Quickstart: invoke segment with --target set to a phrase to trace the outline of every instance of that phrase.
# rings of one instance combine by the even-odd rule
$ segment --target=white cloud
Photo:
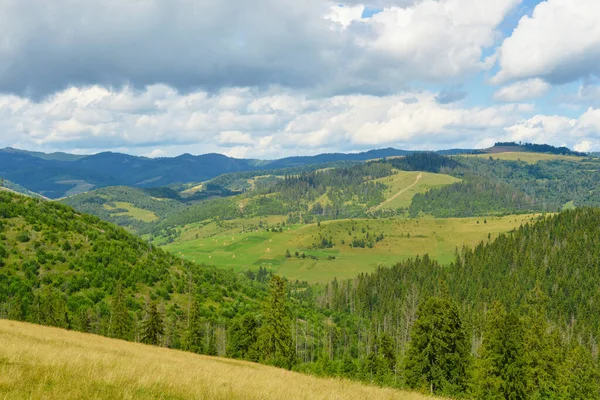
[[[600,2],[596,0],[546,0],[537,5],[531,17],[523,16],[513,34],[504,41],[498,51],[500,70],[493,80],[494,83],[502,83],[516,79],[525,79],[533,77],[541,77],[553,83],[562,83],[576,80],[580,78],[600,73]]]
[[[120,2],[59,0],[41,3],[35,0],[0,1],[0,90],[38,99],[58,91],[69,97],[63,90],[68,87],[96,85],[110,87],[129,86],[139,89],[160,83],[187,93],[200,89],[213,92],[228,87],[266,87],[273,85],[330,95],[344,93],[388,93],[404,89],[415,79],[428,81],[453,80],[489,67],[489,61],[482,58],[483,50],[495,44],[498,36],[497,28],[508,12],[521,0],[378,0],[370,2],[350,1],[342,7],[332,1],[316,0],[257,0],[253,2],[228,0],[161,0]],[[366,6],[385,7],[371,18],[361,18]],[[89,98],[77,100],[94,102],[105,95],[100,87]],[[236,109],[238,98],[222,99],[229,108]]]
[[[494,93],[494,99],[498,101],[509,102],[518,102],[541,97],[547,93],[551,86],[544,80],[537,78],[517,82],[511,85],[505,86]]]
[[[562,116],[552,115],[537,115],[506,128],[507,135],[506,139],[517,141],[533,142],[538,143],[547,143],[555,145],[565,145],[580,151],[588,151],[600,149],[600,109],[590,108],[578,118],[570,118]]]
[[[274,158],[294,154],[312,154],[324,151],[351,151],[391,145],[408,148],[438,148],[471,145],[475,142],[495,137],[506,127],[516,123],[533,110],[528,104],[511,104],[502,106],[465,108],[456,103],[439,105],[436,92],[405,92],[389,96],[351,95],[315,98],[280,88],[264,90],[241,88],[225,89],[213,94],[201,91],[183,94],[158,84],[137,92],[129,88],[107,90],[94,86],[86,88],[69,88],[39,103],[13,96],[0,96],[0,145],[45,150],[65,150],[76,149],[80,152],[114,149],[152,156],[174,155],[185,152],[203,153],[216,151],[238,156]]]

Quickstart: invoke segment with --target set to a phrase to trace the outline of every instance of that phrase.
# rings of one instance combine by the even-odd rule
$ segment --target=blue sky
[[[117,2],[94,0],[74,4],[68,0],[40,3],[33,0],[0,3],[0,145],[36,150],[87,153],[109,150],[152,156],[218,152],[239,157],[267,158],[335,151],[357,151],[388,146],[411,149],[436,149],[452,147],[486,147],[501,139],[565,145],[583,151],[600,151],[600,2],[596,0],[364,0],[326,1],[258,0],[249,3],[230,0],[165,0]]]

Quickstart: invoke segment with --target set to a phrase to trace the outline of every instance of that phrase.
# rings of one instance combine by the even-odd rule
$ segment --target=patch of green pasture
[[[141,221],[146,222],[152,222],[158,220],[158,218],[154,212],[147,210],[139,208],[130,203],[126,202],[114,202],[115,206],[112,206],[108,204],[104,204],[104,208],[110,211],[118,209],[123,209],[127,210],[126,212],[116,213],[113,215],[118,216],[128,216]]]
[[[375,182],[381,182],[389,187],[384,193],[386,200],[381,206],[383,208],[395,209],[400,208],[405,208],[409,207],[413,197],[418,193],[423,193],[430,189],[451,184],[461,180],[448,175],[414,171],[399,171],[393,175],[375,180]]]
[[[261,265],[288,278],[315,282],[326,282],[335,278],[342,279],[354,277],[359,273],[374,271],[378,266],[389,266],[406,259],[426,254],[442,263],[452,262],[457,247],[477,245],[481,241],[493,240],[499,234],[513,229],[539,218],[538,214],[480,218],[452,218],[448,219],[422,218],[417,219],[399,218],[327,221],[318,224],[286,226],[283,232],[250,232],[236,231],[230,227],[228,232],[167,245],[166,249],[193,261],[241,271],[248,269],[256,270]],[[354,237],[364,238],[367,231],[371,236],[383,234],[385,238],[371,248],[353,248],[349,245]],[[331,239],[334,245],[331,249],[315,249],[321,238]],[[286,258],[286,249],[291,253],[291,258]]]

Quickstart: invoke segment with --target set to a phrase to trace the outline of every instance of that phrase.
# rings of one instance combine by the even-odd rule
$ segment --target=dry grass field
[[[299,399],[392,399],[423,400],[429,398],[420,394],[367,386],[354,382],[335,379],[323,379],[247,362],[199,355],[59,329],[0,319],[0,398],[11,399],[253,399],[259,400],[280,399],[290,400]]]

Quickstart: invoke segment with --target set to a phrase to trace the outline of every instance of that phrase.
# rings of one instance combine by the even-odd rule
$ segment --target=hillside
[[[30,190],[54,199],[85,192],[95,188],[110,186],[157,187],[178,183],[201,182],[226,173],[245,171],[268,170],[347,161],[361,161],[395,155],[405,155],[406,151],[391,149],[373,150],[368,152],[347,154],[324,154],[315,156],[295,157],[267,161],[231,158],[220,154],[207,154],[195,156],[186,154],[170,158],[149,158],[109,152],[86,156],[81,156],[58,153],[47,154],[6,148],[0,150],[0,175]]]
[[[204,316],[216,323],[223,313],[230,318],[236,315],[238,302],[244,302],[246,310],[256,308],[265,291],[264,286],[228,271],[186,262],[128,233],[123,229],[86,214],[81,214],[64,205],[20,196],[7,192],[0,192],[0,316],[14,315],[15,318],[109,335],[111,331],[109,310],[112,298],[120,283],[132,314],[128,317],[132,330],[125,336],[133,338],[135,334],[133,327],[142,319],[144,310],[149,301],[160,301],[168,315],[176,319],[182,308],[189,305],[191,296],[203,308]]]
[[[504,359],[493,353],[505,348],[510,356],[509,364],[500,364],[497,368],[513,368],[510,360],[515,360],[522,398],[556,397],[559,393],[577,393],[580,398],[599,398],[592,352],[597,341],[599,306],[597,295],[600,240],[599,209],[575,209],[525,224],[514,231],[456,251],[452,262],[438,263],[426,254],[346,280],[334,280],[322,286],[282,279],[261,267],[253,271],[236,272],[183,261],[95,217],[77,213],[66,206],[6,193],[0,193],[1,241],[0,316],[199,353],[243,359],[322,376],[341,377],[398,388],[410,388],[444,395],[489,398],[488,380],[503,379],[495,369],[487,369],[488,363]],[[548,374],[539,377],[536,371],[537,365],[544,364]],[[311,229],[330,230],[336,226],[323,223]],[[352,229],[352,221],[334,221],[347,224],[343,230]],[[572,365],[581,365],[579,373],[572,374]],[[375,234],[374,248],[385,243],[379,240]],[[243,252],[243,244],[233,243]],[[502,346],[490,342],[494,337]]]
[[[197,399],[254,399],[258,400],[279,399],[392,399],[423,400],[432,398],[420,394],[367,386],[345,380],[318,378],[252,363],[199,355],[90,335],[0,319],[0,396],[10,398],[111,399],[121,398],[136,399],[158,398]]]
[[[442,263],[453,261],[457,247],[475,246],[481,241],[518,228],[522,224],[536,220],[539,216],[535,214],[521,214],[498,217],[449,219],[423,218],[415,219],[405,218],[363,219],[324,221],[319,224],[285,224],[285,217],[244,218],[203,224],[192,224],[182,227],[176,241],[163,247],[167,250],[194,262],[212,264],[222,268],[231,268],[235,271],[256,270],[261,266],[273,272],[293,280],[324,283],[335,279],[349,279],[359,274],[372,272],[381,266],[389,266],[403,260],[426,254]]]

